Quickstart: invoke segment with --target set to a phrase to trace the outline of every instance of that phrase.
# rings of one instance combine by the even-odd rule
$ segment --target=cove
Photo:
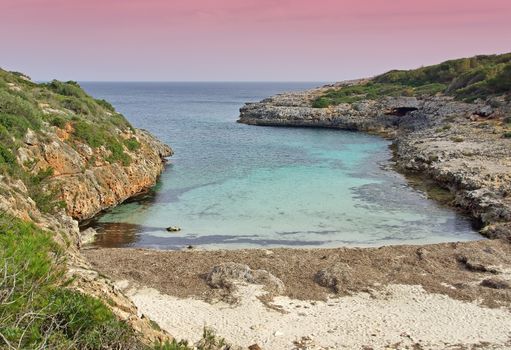
[[[180,249],[189,245],[208,249],[221,248],[377,246],[392,244],[419,244],[480,239],[469,218],[426,198],[424,193],[409,186],[405,178],[392,170],[389,141],[361,133],[321,129],[256,127],[235,123],[239,109],[245,102],[256,101],[279,92],[303,89],[321,85],[317,83],[81,83],[94,97],[107,99],[136,127],[147,129],[174,149],[175,154],[156,187],[149,193],[113,209],[95,219],[91,224],[100,234],[95,244],[108,247],[140,247],[166,249]],[[169,226],[180,226],[181,232],[169,233],[164,229]]]

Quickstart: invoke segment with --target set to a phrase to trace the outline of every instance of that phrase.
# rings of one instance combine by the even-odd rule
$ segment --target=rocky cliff
[[[116,205],[130,197],[144,191],[155,184],[157,177],[163,170],[165,158],[173,153],[169,147],[161,143],[146,131],[130,129],[120,132],[120,137],[126,140],[135,140],[140,145],[133,152],[126,148],[125,153],[132,159],[128,164],[108,161],[107,149],[100,147],[95,149],[84,143],[79,143],[72,145],[67,142],[73,133],[73,127],[70,122],[61,129],[56,127],[43,135],[38,136],[30,130],[24,142],[18,150],[18,158],[21,163],[32,162],[32,168],[37,170],[52,169],[52,174],[48,185],[58,187],[58,195],[64,202],[67,214],[78,220],[88,219],[100,211]]]
[[[239,122],[252,125],[275,126],[319,127],[368,132],[394,139],[395,154],[398,168],[406,172],[412,172],[433,180],[442,187],[450,190],[455,197],[451,204],[466,210],[484,226],[481,232],[490,237],[511,237],[511,109],[510,88],[503,88],[482,90],[481,85],[495,86],[493,81],[511,69],[511,55],[491,56],[491,62],[498,61],[497,78],[487,77],[483,85],[479,79],[479,93],[466,97],[467,91],[473,91],[473,85],[464,88],[457,84],[459,95],[450,92],[447,87],[453,84],[460,76],[473,74],[471,66],[459,68],[460,62],[453,61],[447,65],[466,70],[453,75],[451,82],[442,80],[440,88],[430,81],[424,86],[415,82],[421,75],[432,76],[431,71],[438,70],[437,66],[421,68],[420,72],[412,71],[402,73],[398,76],[414,77],[413,84],[400,83],[394,84],[382,83],[383,77],[339,83],[302,92],[281,94],[255,103],[249,103],[241,108]]]
[[[45,84],[36,84],[23,74],[8,72],[0,69],[0,214],[32,222],[41,228],[51,232],[53,238],[66,252],[66,276],[72,280],[72,288],[106,301],[112,310],[121,320],[126,321],[147,342],[165,338],[165,334],[154,327],[143,315],[139,315],[135,306],[106,279],[98,275],[82,257],[79,250],[82,242],[78,221],[89,218],[101,211],[117,204],[153,186],[164,168],[165,158],[172,155],[172,150],[146,131],[133,128],[108,102],[95,99],[88,95],[74,82],[63,83],[56,81]],[[5,257],[4,247],[0,247],[0,257]]]

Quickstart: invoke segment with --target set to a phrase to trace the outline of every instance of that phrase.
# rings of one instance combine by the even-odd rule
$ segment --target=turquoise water
[[[297,90],[319,85],[308,83],[83,83],[84,88],[96,97],[110,100],[134,125],[148,130],[173,147],[175,154],[156,188],[147,195],[113,209],[91,224],[101,233],[97,244],[112,247],[128,246],[177,249],[190,245],[207,248],[276,247],[302,247],[370,246],[389,244],[413,244],[480,239],[468,218],[425,198],[424,194],[410,187],[402,176],[391,170],[389,142],[378,137],[357,133],[320,129],[256,127],[235,123],[239,108],[245,102],[258,100],[281,91]],[[169,226],[180,226],[182,231],[171,234],[164,229]]]

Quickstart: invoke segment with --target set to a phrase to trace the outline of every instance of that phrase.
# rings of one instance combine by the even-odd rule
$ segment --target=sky
[[[511,0],[220,0],[0,0],[0,68],[25,72],[36,80],[125,81],[337,81],[371,76],[393,69],[407,69],[440,62],[447,59],[484,54],[511,52]]]

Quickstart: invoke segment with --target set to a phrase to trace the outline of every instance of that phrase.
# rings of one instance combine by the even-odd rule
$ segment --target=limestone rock
[[[206,276],[206,280],[209,285],[214,288],[224,288],[229,286],[232,281],[238,281],[256,284],[264,285],[267,290],[279,294],[283,293],[285,289],[284,283],[281,280],[265,270],[252,270],[248,265],[232,262],[228,262],[213,267]]]
[[[337,293],[342,292],[345,282],[351,279],[352,270],[349,265],[340,263],[321,270],[317,272],[314,278],[315,282],[324,287],[330,288]]]
[[[97,234],[97,232],[92,228],[88,228],[85,230],[80,232],[80,246],[88,244],[93,243]]]

